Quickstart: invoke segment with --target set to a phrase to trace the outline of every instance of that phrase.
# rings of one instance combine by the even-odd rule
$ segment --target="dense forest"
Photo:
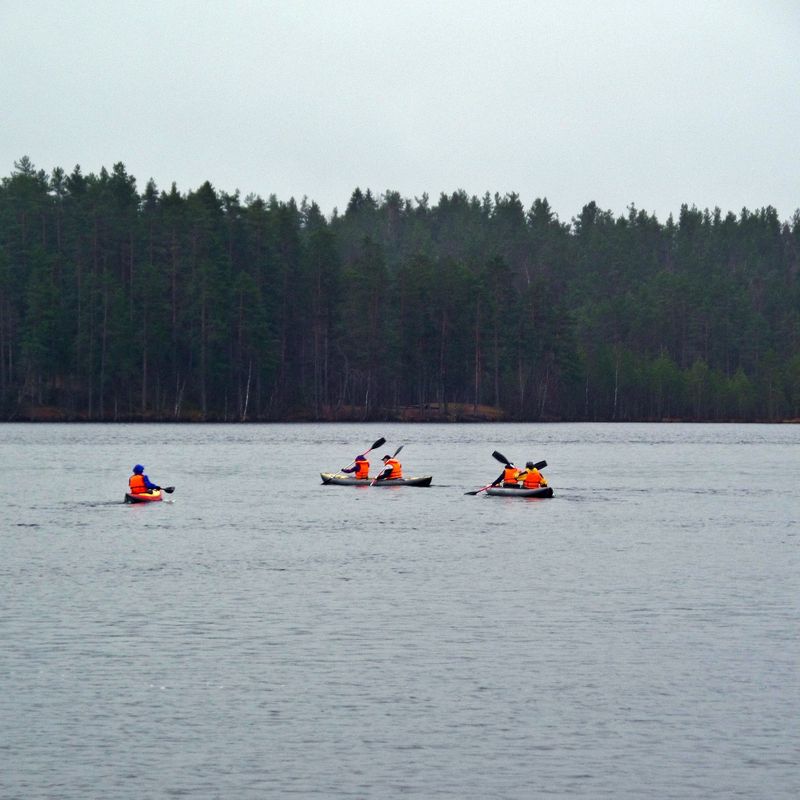
[[[194,191],[159,190],[151,179],[142,191],[121,162],[95,175],[55,168],[49,175],[24,156],[0,183],[0,418],[87,420],[505,419],[510,420],[780,420],[800,418],[800,212],[783,222],[772,207],[726,214],[684,206],[664,223],[632,205],[622,217],[589,203],[567,224],[540,198],[527,211],[516,194],[475,197],[460,191],[431,200],[355,189],[345,211],[326,218],[315,203],[225,193],[207,182]]]

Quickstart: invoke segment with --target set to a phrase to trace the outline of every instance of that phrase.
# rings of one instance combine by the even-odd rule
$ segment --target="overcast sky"
[[[396,190],[409,199],[462,189],[471,194],[518,192],[525,206],[545,196],[564,222],[572,219],[589,200],[620,214],[632,203],[665,219],[684,203],[736,212],[773,205],[785,220],[800,206],[800,1],[708,2],[677,0],[536,1],[410,0],[245,2],[0,0],[0,176],[10,175],[14,161],[27,154],[38,168],[81,166],[85,174],[122,160],[142,191],[151,176],[162,190],[174,183],[185,193],[208,179],[219,190],[314,199],[326,214],[345,208],[353,189]]]

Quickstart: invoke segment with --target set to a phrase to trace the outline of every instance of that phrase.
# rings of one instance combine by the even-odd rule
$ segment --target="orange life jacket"
[[[509,483],[516,484],[519,476],[519,470],[515,467],[510,465],[505,467],[504,472],[503,483]]]
[[[538,469],[535,468],[527,470],[524,476],[523,484],[524,488],[539,488],[544,485],[546,485],[546,482]]]
[[[359,460],[355,462],[356,469],[354,475],[355,479],[367,479],[369,471],[369,461],[365,460]]]
[[[391,466],[392,470],[387,477],[387,479],[395,479],[402,478],[402,467],[399,461],[395,459],[388,459],[385,463],[385,467]]]
[[[138,494],[147,493],[148,491],[144,478],[142,474],[133,474],[129,479],[130,494]]]

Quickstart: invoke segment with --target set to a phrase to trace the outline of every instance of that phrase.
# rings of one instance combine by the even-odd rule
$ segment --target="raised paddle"
[[[360,455],[364,456],[373,450],[381,446],[386,442],[385,438],[381,437],[373,443],[371,447],[367,450],[360,454]],[[348,469],[355,465],[355,460],[346,467],[341,470]]]
[[[400,445],[391,457],[393,460],[397,456],[402,449],[403,449],[404,445]],[[378,479],[381,474],[383,470],[381,470],[375,478],[371,481],[370,486],[373,486]]]
[[[498,451],[495,451],[491,454],[494,458],[505,465],[514,464],[509,460],[502,454]],[[538,469],[542,469],[547,466],[547,462],[543,460],[534,464],[534,468]]]

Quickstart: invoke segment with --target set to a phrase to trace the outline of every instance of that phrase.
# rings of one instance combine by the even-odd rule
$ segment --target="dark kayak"
[[[155,490],[151,492],[135,494],[126,493],[124,503],[145,503],[162,501],[162,490]]]
[[[544,487],[536,489],[516,488],[507,488],[499,487],[492,487],[486,490],[486,495],[499,496],[530,497],[541,498],[549,498],[553,496],[553,489],[550,487]]]
[[[322,483],[328,485],[367,486],[372,485],[376,487],[391,486],[430,486],[432,480],[432,476],[425,476],[383,480],[377,481],[373,484],[371,479],[357,479],[345,474],[339,473],[321,473]]]

